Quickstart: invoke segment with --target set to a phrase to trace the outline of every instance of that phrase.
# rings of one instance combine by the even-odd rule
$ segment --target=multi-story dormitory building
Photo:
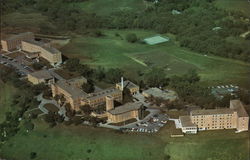
[[[51,47],[50,44],[37,41],[33,40],[23,40],[21,43],[21,49],[26,52],[33,53],[38,53],[39,56],[45,59],[50,62],[50,64],[54,65],[63,63],[62,62],[62,59],[61,52],[55,48]]]
[[[21,42],[25,40],[34,40],[34,34],[31,32],[24,32],[26,33],[21,33],[13,36],[7,37],[9,38],[3,39],[1,40],[2,50],[7,51],[12,51],[18,49],[22,48],[21,47]]]
[[[221,109],[209,109],[195,110],[191,111],[189,116],[182,116],[180,117],[180,121],[182,125],[182,131],[185,133],[196,133],[197,130],[207,130],[228,129],[235,129],[239,132],[243,131],[247,131],[249,126],[249,117],[241,101],[239,100],[231,100],[230,102],[230,106],[229,108]]]
[[[1,40],[2,50],[7,51],[11,51],[19,49],[21,49],[26,52],[28,52],[29,56],[27,57],[31,57],[30,55],[32,54],[36,56],[34,57],[41,57],[45,59],[52,65],[57,65],[62,63],[62,59],[61,52],[55,48],[51,47],[50,44],[37,41],[35,41],[35,38],[33,33],[31,32],[27,32],[25,33],[21,33],[10,37],[6,39],[3,39]]]

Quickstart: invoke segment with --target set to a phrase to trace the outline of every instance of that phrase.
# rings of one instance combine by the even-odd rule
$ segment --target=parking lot
[[[119,128],[124,132],[133,132],[150,133],[154,133],[158,132],[161,127],[162,127],[167,123],[168,117],[166,114],[160,113],[158,113],[154,115],[149,117],[149,118],[144,121],[129,125],[123,128]]]
[[[30,73],[33,72],[33,69],[28,66],[24,64],[20,56],[16,56],[15,58],[11,58],[11,53],[7,53],[9,54],[0,54],[0,64],[4,65],[11,68],[15,68],[16,72],[21,76],[25,76]]]

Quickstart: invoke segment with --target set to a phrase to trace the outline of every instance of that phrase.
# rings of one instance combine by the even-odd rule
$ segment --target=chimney
[[[111,96],[106,96],[106,111],[108,111],[114,109],[114,98]]]
[[[121,88],[122,92],[124,88],[124,81],[122,76],[121,78]]]

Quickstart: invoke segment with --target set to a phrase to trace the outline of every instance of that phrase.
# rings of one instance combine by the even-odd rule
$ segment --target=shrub
[[[126,40],[131,43],[133,43],[137,41],[137,37],[136,34],[132,33],[131,33],[126,36]]]
[[[35,152],[31,152],[30,155],[30,159],[35,159],[37,157],[37,153]]]

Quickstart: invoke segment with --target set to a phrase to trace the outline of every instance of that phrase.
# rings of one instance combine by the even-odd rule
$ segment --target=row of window
[[[228,116],[226,117],[231,117],[234,115],[230,114],[216,114],[211,116],[214,117],[223,117]],[[193,116],[193,118],[205,118],[206,116],[210,116],[212,115],[199,115],[197,116]]]

